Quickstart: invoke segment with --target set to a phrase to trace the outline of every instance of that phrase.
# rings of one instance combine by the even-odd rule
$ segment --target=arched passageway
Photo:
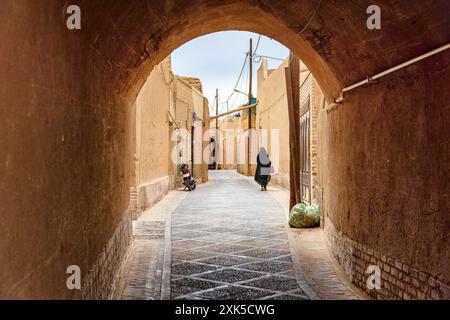
[[[368,1],[321,3],[314,1],[269,2],[260,0],[125,1],[108,4],[103,1],[76,1],[82,11],[82,29],[71,31],[66,28],[66,4],[55,0],[47,2],[3,0],[0,5],[0,32],[1,102],[0,106],[1,224],[0,261],[7,261],[0,273],[0,292],[3,297],[28,298],[108,297],[130,239],[129,191],[131,171],[133,115],[130,108],[146,77],[155,65],[182,43],[201,35],[222,30],[249,30],[273,37],[294,51],[309,67],[330,100],[338,96],[342,88],[390,67],[448,43],[450,38],[448,23],[449,2],[444,0],[398,2],[381,0],[382,30],[369,30],[366,26]],[[448,297],[449,246],[448,237],[449,213],[448,151],[450,94],[447,88],[450,75],[448,50],[344,95],[344,105],[321,118],[321,149],[323,206],[330,226],[328,230],[334,251],[348,272],[358,272],[359,255],[371,261],[379,262],[420,282],[416,289],[404,294],[400,285],[392,290],[411,297]],[[75,263],[84,271],[82,293],[66,289],[66,267]]]

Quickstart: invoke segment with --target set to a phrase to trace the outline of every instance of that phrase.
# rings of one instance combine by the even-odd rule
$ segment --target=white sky
[[[180,47],[172,53],[172,67],[175,74],[182,76],[199,77],[202,81],[204,94],[208,99],[211,106],[214,102],[215,88],[219,88],[219,113],[227,110],[227,106],[224,102],[228,99],[235,85],[242,67],[246,54],[249,49],[249,38],[253,37],[253,49],[255,49],[259,35],[254,33],[239,31],[227,31],[210,34],[193,40]],[[283,59],[287,58],[289,54],[289,50],[278,42],[269,38],[262,36],[257,50],[257,54]],[[248,98],[245,95],[235,93],[229,101],[229,110],[248,102]],[[248,92],[248,77],[249,73],[247,64],[241,80],[238,89],[244,92]],[[253,63],[253,96],[257,97],[256,72],[259,67],[260,63]],[[276,68],[283,62],[269,58],[269,68]]]

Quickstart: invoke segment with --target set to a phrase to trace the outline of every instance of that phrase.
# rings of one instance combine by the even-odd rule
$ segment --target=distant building
[[[289,188],[289,171],[290,161],[289,138],[289,122],[286,85],[285,69],[288,65],[288,61],[284,61],[277,69],[272,70],[268,69],[267,59],[263,59],[257,74],[258,102],[256,110],[256,129],[258,137],[258,147],[265,147],[271,159],[274,168],[271,183],[287,189]]]
[[[219,169],[236,169],[239,173],[250,176],[254,175],[256,167],[256,158],[260,148],[265,147],[270,157],[274,168],[271,184],[287,189],[290,187],[290,141],[288,105],[285,70],[288,66],[287,59],[276,69],[268,69],[267,59],[263,59],[257,74],[258,99],[255,107],[239,111],[237,116],[232,114],[222,118],[218,123],[220,131],[218,153]],[[318,130],[319,112],[325,103],[324,96],[317,82],[302,61],[300,67],[300,85],[299,89],[300,99],[299,111],[300,117],[300,188],[302,202],[309,204],[315,202],[320,202],[321,196],[321,191],[319,187],[318,156],[319,143],[318,138]],[[249,125],[248,116],[251,112],[250,135],[248,131]],[[215,120],[211,120],[210,127],[215,127]]]
[[[223,169],[228,170],[237,169],[237,151],[238,147],[237,140],[237,133],[240,127],[240,114],[239,116],[233,115],[227,116],[219,121],[219,128],[221,132],[220,137],[220,145],[218,149],[220,154],[219,157],[220,161],[219,162],[218,169]]]
[[[152,206],[164,197],[170,188],[171,173],[170,166],[170,134],[171,132],[168,113],[173,106],[173,101],[171,93],[171,83],[173,78],[171,70],[171,62],[170,57],[161,62],[153,71],[149,76],[141,89],[134,105],[136,126],[135,137],[135,165],[134,186],[132,189],[132,200],[135,205],[133,209],[133,217],[136,218],[145,210]]]
[[[318,156],[318,152],[319,144],[318,133],[319,111],[325,107],[325,98],[315,78],[303,62],[299,62],[301,71],[300,78],[300,169],[300,190],[303,203],[321,202],[322,195],[319,187]]]
[[[254,176],[256,169],[256,159],[258,151],[258,137],[254,131],[256,123],[256,114],[257,106],[255,106],[247,109],[240,112],[240,125],[239,127],[240,131],[237,137],[237,151],[236,149],[238,163],[237,166],[237,171],[241,174],[249,176]],[[248,120],[250,115],[250,121]]]
[[[203,151],[207,146],[209,142],[203,138],[209,127],[209,115],[208,100],[203,96],[201,80],[197,78],[192,78],[175,76],[172,87],[173,91],[174,109],[175,111],[173,117],[176,122],[175,126],[175,130],[172,136],[172,158],[174,166],[173,170],[175,179],[173,182],[175,187],[181,186],[182,178],[179,173],[179,166],[182,164],[188,164],[195,179],[200,183],[208,181],[208,165],[203,156]]]
[[[164,197],[168,191],[181,186],[181,178],[179,172],[179,165],[183,163],[189,164],[193,175],[199,184],[208,180],[207,164],[203,160],[202,154],[204,148],[208,145],[208,141],[203,141],[203,135],[209,128],[208,102],[201,92],[202,86],[200,79],[174,76],[171,69],[171,58],[167,57],[151,73],[144,84],[134,104],[136,125],[135,140],[135,163],[134,186],[132,190],[133,216],[135,220],[142,212],[151,207]]]

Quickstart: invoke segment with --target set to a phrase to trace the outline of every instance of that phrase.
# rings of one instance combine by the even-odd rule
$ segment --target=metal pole
[[[216,144],[215,151],[215,167],[216,171],[218,168],[219,150],[218,131],[218,127],[219,129],[218,123],[219,119],[217,116],[216,120],[216,124],[215,141],[215,146]],[[218,88],[216,88],[216,116],[218,115],[219,111],[219,95]]]
[[[254,104],[250,105],[248,105],[246,104],[238,108],[225,112],[215,116],[210,117],[211,120],[213,120],[230,114],[256,107],[257,105],[257,103]]]
[[[248,104],[251,105],[252,103],[252,91],[253,69],[253,40],[254,39],[250,38],[249,47],[249,87],[248,100],[249,100]],[[249,108],[248,111],[248,164],[248,174],[250,174],[251,164],[251,121],[252,115],[251,108]]]
[[[252,100],[252,85],[253,75],[252,77],[253,71],[253,40],[254,39],[250,38],[249,49],[249,94],[248,92],[249,105],[251,104]]]
[[[218,107],[219,103],[218,100],[219,99],[218,94],[218,88],[216,88],[216,98],[215,96],[216,104],[216,117],[218,114]],[[218,118],[216,118],[216,130],[219,128],[218,127]],[[216,132],[216,136],[217,134],[217,130]]]
[[[342,103],[344,100],[343,93],[347,92],[357,88],[363,85],[370,83],[375,80],[383,77],[389,74],[399,70],[408,66],[446,50],[450,49],[450,43],[447,44],[426,53],[395,66],[385,70],[372,76],[368,76],[367,78],[349,86],[343,89],[338,97],[334,99],[334,101],[325,108],[324,111],[328,112],[342,105]]]

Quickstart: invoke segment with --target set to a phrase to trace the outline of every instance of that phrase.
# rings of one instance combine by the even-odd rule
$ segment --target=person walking
[[[257,157],[257,166],[255,174],[255,180],[261,187],[261,191],[267,191],[267,186],[271,178],[272,168],[271,160],[270,159],[265,148],[261,147]]]

